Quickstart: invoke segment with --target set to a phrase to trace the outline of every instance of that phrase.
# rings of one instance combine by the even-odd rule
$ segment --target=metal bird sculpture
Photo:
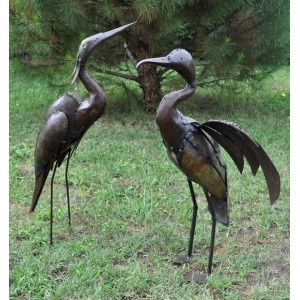
[[[117,34],[131,26],[134,22],[106,32],[96,34],[85,39],[81,42],[77,56],[77,62],[73,74],[73,82],[81,79],[81,81],[89,93],[89,98],[83,102],[76,93],[70,92],[65,94],[53,103],[48,110],[36,142],[35,153],[35,185],[30,212],[34,212],[45,183],[49,173],[53,169],[51,181],[50,220],[50,244],[52,244],[53,238],[52,230],[53,224],[53,184],[56,168],[61,166],[62,162],[66,159],[65,181],[66,185],[68,209],[69,225],[71,225],[70,204],[68,182],[68,173],[69,161],[84,135],[93,123],[101,117],[105,110],[106,104],[106,98],[104,93],[101,88],[88,73],[85,65],[93,50],[105,40]]]
[[[227,151],[242,174],[245,157],[250,165],[253,175],[256,175],[258,168],[262,168],[267,184],[271,205],[279,197],[280,189],[280,177],[274,165],[262,147],[242,129],[237,125],[229,121],[211,120],[201,124],[194,120],[185,116],[177,110],[177,105],[186,100],[193,95],[196,89],[196,81],[195,68],[192,56],[185,49],[175,49],[165,57],[144,59],[137,64],[137,68],[146,63],[150,63],[177,71],[187,83],[186,88],[166,94],[157,109],[156,122],[159,128],[169,157],[174,164],[186,175],[193,204],[193,212],[190,232],[189,245],[187,255],[176,256],[175,263],[180,264],[189,262],[192,255],[194,237],[198,208],[192,182],[199,184],[203,189],[208,204],[208,208],[212,218],[211,239],[207,273],[211,275],[214,246],[216,222],[229,226],[229,206],[227,176],[226,166],[220,150],[220,145]],[[194,272],[189,279],[201,283],[207,280],[207,274],[198,274]]]

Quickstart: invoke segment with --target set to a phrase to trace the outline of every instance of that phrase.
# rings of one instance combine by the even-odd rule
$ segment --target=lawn
[[[72,86],[54,86],[52,82],[63,82],[63,77],[50,70],[43,74],[42,70],[25,71],[12,65],[10,72],[9,178],[10,186],[10,299],[165,299],[289,299],[289,68],[277,71],[273,79],[267,79],[255,93],[247,86],[242,86],[243,93],[224,92],[221,97],[218,93],[200,88],[188,103],[182,103],[179,109],[185,114],[201,122],[211,119],[226,119],[237,123],[261,144],[272,159],[280,174],[282,183],[280,199],[271,207],[269,203],[267,187],[261,169],[254,178],[247,163],[242,177],[227,153],[223,152],[228,168],[229,194],[231,201],[231,225],[227,228],[218,223],[217,227],[213,273],[206,284],[200,285],[184,281],[185,275],[191,270],[206,272],[210,238],[210,217],[204,195],[200,187],[195,187],[199,208],[193,260],[189,265],[175,266],[170,260],[174,254],[187,252],[192,206],[186,179],[168,159],[153,115],[144,113],[127,98],[122,100],[123,90],[108,89],[108,106],[105,115],[91,127],[82,140],[70,164],[69,172],[72,226],[68,225],[66,198],[64,179],[65,163],[58,169],[55,177],[54,206],[54,244],[49,246],[49,225],[50,177],[47,182],[34,214],[28,214],[34,183],[34,172],[33,161],[35,142],[45,113],[50,104],[64,92],[72,90]],[[84,97],[83,89],[79,87],[78,92]]]

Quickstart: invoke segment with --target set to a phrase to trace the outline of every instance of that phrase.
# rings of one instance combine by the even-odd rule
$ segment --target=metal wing
[[[30,212],[34,211],[48,175],[53,166],[54,162],[56,161],[61,148],[65,137],[67,132],[68,122],[66,115],[62,112],[57,112],[49,117],[45,122],[41,130],[37,139],[35,153],[35,185]]]
[[[199,127],[206,132],[218,142],[229,154],[232,158],[240,172],[242,173],[244,164],[243,161],[243,156],[245,156],[251,168],[253,175],[255,176],[260,165],[261,166],[267,183],[271,205],[273,204],[279,196],[280,192],[280,177],[278,171],[269,157],[262,147],[243,130],[237,125],[228,121],[211,120],[202,124],[195,122],[191,123],[195,126]]]

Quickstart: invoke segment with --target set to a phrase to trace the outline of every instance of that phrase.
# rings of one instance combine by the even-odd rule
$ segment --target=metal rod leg
[[[188,249],[187,255],[178,255],[173,259],[173,263],[180,265],[186,263],[188,263],[190,260],[192,255],[194,239],[196,223],[198,207],[196,200],[195,194],[193,188],[192,181],[188,179],[188,182],[192,200],[193,204],[193,213],[192,218],[190,231],[190,235]]]
[[[51,187],[50,210],[50,245],[54,244],[53,243],[53,183],[56,170],[57,166],[57,162],[56,161],[54,168],[51,180]]]
[[[186,276],[185,276],[187,281],[192,281],[198,283],[198,284],[202,284],[206,282],[209,275],[211,274],[212,270],[213,253],[214,249],[215,234],[216,224],[216,219],[213,215],[212,219],[212,223],[211,240],[209,257],[208,264],[208,269],[207,274],[202,274],[192,271],[186,274]]]
[[[69,194],[68,177],[68,171],[70,156],[70,152],[69,150],[68,155],[66,167],[65,176],[66,187],[67,197],[68,213],[69,226],[71,226],[71,216],[70,203]]]
[[[211,273],[212,269],[212,265],[214,248],[215,237],[216,223],[216,219],[214,215],[213,216],[213,211],[210,202],[210,196],[205,190],[204,192],[209,206],[212,213],[212,222],[211,237],[210,250],[208,262],[208,274],[201,274],[193,271],[189,272],[186,276],[186,280],[195,282],[199,284],[202,284],[206,282],[208,277]],[[189,251],[193,250],[192,249],[192,241],[190,241],[190,246]],[[193,226],[192,225],[191,232],[191,239],[193,233],[194,235],[194,231],[192,231]],[[191,195],[194,195],[193,194],[191,189]],[[195,199],[193,196],[192,196],[192,199]],[[191,188],[191,184],[190,187]],[[193,201],[194,204],[194,200]]]
[[[210,275],[212,270],[213,253],[214,251],[215,234],[216,226],[216,219],[213,215],[212,220],[211,238],[210,249],[208,265],[208,275]]]
[[[197,216],[198,207],[193,187],[192,182],[189,178],[188,181],[188,182],[192,200],[193,204],[193,212],[191,225],[190,234],[189,245],[188,250],[188,254],[187,254],[189,258],[192,256],[193,247],[195,231]]]
[[[212,206],[210,202],[210,198],[209,194],[205,191],[205,194],[207,199],[208,205],[210,209],[212,217],[212,221],[211,236],[210,248],[208,264],[208,275],[210,275],[212,270],[212,265],[214,249],[215,238],[216,224],[216,218],[213,212],[213,210]]]

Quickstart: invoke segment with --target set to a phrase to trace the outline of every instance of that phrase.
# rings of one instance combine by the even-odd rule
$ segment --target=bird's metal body
[[[67,155],[75,150],[84,134],[95,121],[100,118],[105,111],[106,101],[105,95],[99,87],[97,91],[90,92],[90,98],[82,102],[76,93],[67,93],[53,103],[46,115],[44,123],[37,139],[35,154],[35,168],[36,184],[32,204],[30,210],[32,213],[35,208],[46,179],[55,162],[60,166]],[[83,78],[87,79],[88,75],[85,69],[83,68],[78,78]],[[91,88],[86,86],[88,90]]]
[[[69,217],[70,224],[70,208],[68,184],[67,177],[69,160],[84,135],[91,125],[101,117],[105,110],[106,104],[106,98],[104,92],[88,73],[85,67],[86,61],[95,47],[103,41],[126,29],[134,23],[131,23],[104,33],[100,33],[87,38],[81,42],[77,56],[77,63],[73,75],[73,82],[78,79],[82,82],[89,94],[88,100],[81,101],[80,97],[72,92],[65,94],[53,103],[48,110],[36,142],[35,155],[35,185],[30,212],[34,212],[36,206],[49,173],[53,168],[53,173],[51,183],[51,203],[50,238],[50,243],[52,243],[53,191],[53,181],[57,165],[59,167],[67,156],[66,174],[65,172],[68,203]]]
[[[271,204],[278,198],[280,190],[280,179],[277,170],[261,146],[237,125],[227,121],[212,120],[201,124],[196,121],[181,114],[177,109],[178,104],[192,96],[196,89],[195,76],[195,69],[192,57],[185,49],[175,49],[168,56],[164,57],[146,59],[139,62],[137,67],[145,63],[150,63],[176,70],[187,82],[187,86],[183,89],[165,95],[157,109],[156,121],[161,133],[168,154],[171,160],[187,177],[193,204],[193,214],[188,251],[187,255],[177,257],[175,262],[181,264],[189,261],[192,254],[194,235],[198,208],[193,188],[192,182],[199,184],[203,189],[208,203],[208,207],[212,217],[211,243],[208,268],[208,274],[211,274],[216,222],[229,226],[229,204],[226,166],[220,150],[219,143],[229,154],[242,174],[245,156],[249,163],[254,176],[261,165],[267,182]],[[194,274],[193,280],[200,282],[206,281],[206,275]]]

